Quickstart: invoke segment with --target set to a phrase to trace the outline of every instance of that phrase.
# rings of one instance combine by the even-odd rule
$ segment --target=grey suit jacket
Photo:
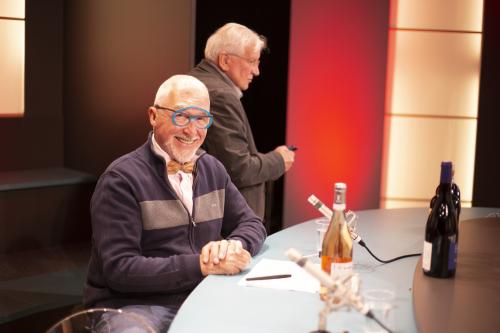
[[[265,208],[265,182],[279,178],[285,171],[284,161],[280,154],[274,151],[264,154],[257,151],[246,113],[238,95],[228,78],[222,75],[208,60],[204,59],[193,69],[188,73],[200,80],[207,86],[210,97],[210,111],[214,118],[213,124],[209,129],[203,147],[209,153],[221,161],[226,168],[232,180],[256,214],[263,220]]]

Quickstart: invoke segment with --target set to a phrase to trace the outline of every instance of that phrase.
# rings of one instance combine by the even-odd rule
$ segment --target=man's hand
[[[285,171],[288,171],[291,167],[294,161],[295,153],[296,152],[291,151],[287,146],[283,145],[284,146],[279,146],[275,148],[275,151],[279,153],[282,157],[284,161],[285,165]]]
[[[215,241],[207,243],[201,250],[200,259],[200,267],[203,275],[205,276],[211,274],[221,274],[232,275],[240,272],[247,267],[251,260],[251,254],[242,247],[241,241],[237,240],[222,240],[220,241]]]

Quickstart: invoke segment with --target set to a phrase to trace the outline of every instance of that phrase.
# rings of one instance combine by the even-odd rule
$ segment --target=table
[[[172,324],[169,333],[184,332],[263,332],[274,332],[298,333],[311,332],[317,328],[319,310],[324,306],[317,294],[237,286],[238,282],[246,272],[235,276],[220,276],[214,275],[206,277],[184,302]],[[425,208],[406,208],[404,209],[381,209],[360,211],[356,212],[359,218],[357,229],[369,248],[381,259],[388,259],[406,254],[422,252],[425,225],[429,210]],[[354,271],[359,273],[364,288],[386,288],[396,291],[395,310],[396,324],[392,329],[398,332],[418,332],[413,309],[412,287],[414,271],[420,257],[412,257],[385,264],[378,263],[362,246],[354,245]],[[316,235],[314,220],[310,220],[278,232],[268,237],[261,252],[253,259],[253,265],[263,258],[287,260],[284,251],[293,246],[304,255],[315,253]],[[328,319],[328,331],[333,332],[361,332],[365,319],[362,315],[352,310],[332,313]],[[473,218],[483,217],[493,212],[500,212],[498,208],[462,208],[461,221]]]
[[[483,218],[466,220],[460,223],[459,236],[459,248],[456,275],[454,279],[439,279],[427,277],[421,272],[421,259],[417,265],[414,276],[414,301],[415,315],[418,329],[423,332],[428,333],[453,332],[457,333],[466,332],[500,332],[500,319],[498,312],[500,305],[500,217],[494,218]]]

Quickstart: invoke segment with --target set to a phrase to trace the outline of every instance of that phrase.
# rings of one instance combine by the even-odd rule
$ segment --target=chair
[[[59,321],[46,331],[46,333],[157,333],[142,317],[136,314],[118,309],[102,308],[97,308],[93,309],[89,309],[77,312],[66,317]]]

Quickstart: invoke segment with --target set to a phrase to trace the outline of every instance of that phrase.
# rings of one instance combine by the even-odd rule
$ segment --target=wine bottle
[[[333,214],[328,228],[323,241],[321,256],[321,268],[333,278],[340,278],[352,272],[353,245],[346,222],[345,210],[346,206],[346,183],[335,183],[334,195]],[[327,292],[326,287],[322,286],[320,290],[320,296],[324,297]]]
[[[452,196],[452,162],[441,162],[441,168],[440,183],[437,194],[428,217],[425,232],[425,236],[422,259],[422,266],[424,274],[432,277],[445,278],[453,277],[455,275],[457,258],[458,242],[458,228],[457,215]]]
[[[456,210],[457,218],[457,223],[459,223],[459,220],[461,208],[461,195],[460,190],[458,186],[454,181],[454,173],[455,169],[453,165],[452,170],[452,182],[451,189],[452,199]]]
[[[454,172],[455,170],[453,165],[452,167],[452,181],[451,190],[453,202],[455,206],[457,217],[457,223],[459,223],[460,214],[461,208],[461,195],[459,186],[454,182]],[[430,209],[432,210],[433,207],[439,193],[439,185],[436,189],[435,194],[431,200],[430,203]]]

